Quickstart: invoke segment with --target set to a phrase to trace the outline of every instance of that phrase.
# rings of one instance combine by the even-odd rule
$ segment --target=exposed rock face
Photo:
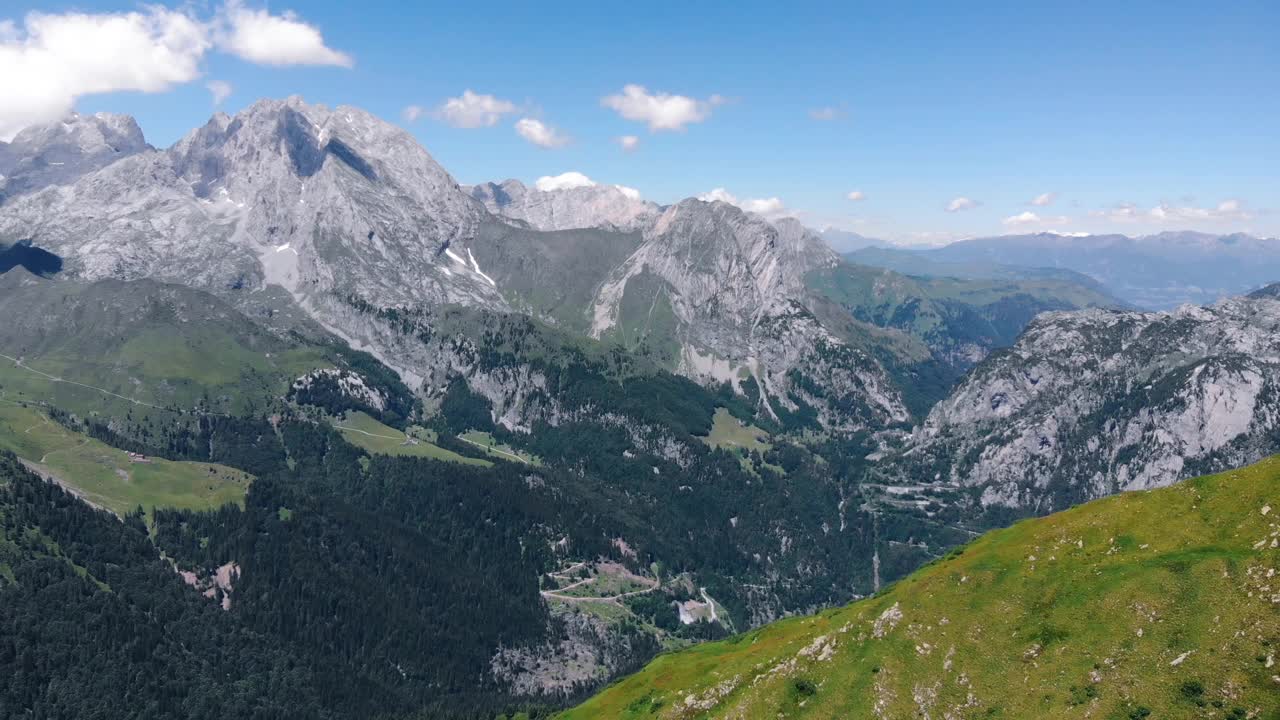
[[[67,274],[84,278],[154,278],[223,293],[279,287],[320,323],[348,338],[369,334],[346,315],[342,299],[355,297],[376,307],[422,308],[458,305],[502,312],[522,310],[565,328],[627,343],[636,337],[665,345],[668,367],[703,380],[739,382],[754,375],[768,407],[795,409],[797,398],[816,403],[823,421],[854,426],[899,421],[907,416],[876,361],[849,350],[806,311],[803,277],[811,269],[835,262],[835,255],[818,237],[790,219],[776,225],[728,205],[687,201],[664,212],[623,187],[594,185],[538,190],[514,182],[476,187],[469,196],[406,132],[355,108],[313,106],[291,98],[260,101],[233,117],[221,113],[164,152],[140,143],[117,143],[131,152],[103,167],[77,166],[78,177],[11,199],[0,213],[0,243],[27,239],[62,257]],[[395,342],[380,333],[365,346],[400,371],[413,386],[440,373],[439,362],[418,363],[391,357]],[[659,299],[676,313],[673,323],[628,336],[610,331],[643,303],[649,317]],[[828,393],[866,393],[853,420],[823,408]],[[35,138],[68,136],[65,131],[32,129],[7,149],[34,146]],[[527,425],[525,410],[497,401],[512,426]],[[112,127],[137,128],[130,120],[89,123],[104,138]],[[816,383],[808,394],[796,389],[794,370]],[[84,148],[102,147],[85,129]],[[505,219],[493,218],[485,203]]]
[[[726,204],[688,200],[663,210],[625,189],[562,176],[541,190],[510,181],[464,190],[408,133],[353,107],[326,108],[291,99],[259,101],[233,117],[219,114],[166,151],[150,149],[129,118],[80,118],[84,130],[34,129],[0,151],[9,164],[16,148],[75,146],[88,162],[66,168],[56,182],[12,198],[0,207],[0,246],[24,240],[60,256],[64,273],[81,278],[152,278],[220,293],[242,304],[283,292],[317,322],[347,338],[371,337],[364,346],[399,371],[413,388],[440,373],[440,362],[394,357],[395,340],[362,327],[344,310],[352,298],[378,308],[436,308],[453,305],[493,311],[527,313],[560,328],[643,350],[670,369],[707,382],[728,382],[744,392],[758,392],[761,408],[775,415],[804,411],[829,428],[877,428],[907,420],[900,389],[880,364],[902,354],[892,332],[868,339],[848,312],[834,312],[806,286],[806,276],[839,262],[821,238],[791,219],[774,223]],[[530,420],[524,405],[498,402],[507,423],[518,428]],[[512,398],[526,391],[506,388]]]
[[[679,346],[679,369],[683,374],[709,381],[725,381],[736,385],[750,376],[763,388],[762,399],[794,410],[794,371],[808,365],[809,376],[834,383],[809,399],[861,385],[870,391],[865,397],[877,424],[904,420],[909,416],[885,372],[875,360],[852,351],[819,323],[806,308],[805,274],[815,269],[836,264],[838,257],[822,240],[792,219],[773,223],[728,204],[689,199],[667,209],[644,234],[644,242],[602,285],[592,304],[592,335],[633,337],[644,332],[628,314],[627,307],[666,305],[675,318],[673,341]],[[835,356],[840,355],[838,378],[830,373]],[[840,424],[832,412],[823,419]]]
[[[1273,288],[1246,298],[1230,299],[1206,308],[1186,306],[1165,314],[1094,310],[1045,314],[1032,323],[1014,347],[983,361],[947,399],[934,408],[904,454],[894,462],[900,475],[933,478],[938,471],[959,485],[980,488],[982,503],[1021,506],[1045,513],[1069,503],[1121,491],[1155,487],[1200,474],[1246,464],[1274,451],[1280,423],[1280,305]]]
[[[132,117],[107,113],[84,116],[72,113],[61,122],[28,128],[19,133],[10,143],[0,143],[0,204],[19,196],[53,185],[69,184],[82,175],[134,154],[150,150],[141,130]]]
[[[524,223],[532,228],[542,230],[562,230],[586,228],[612,228],[626,231],[642,229],[660,213],[657,205],[642,199],[636,191],[621,186],[594,184],[543,191],[536,188],[528,188],[518,180],[510,179],[499,183],[486,183],[469,188],[471,196],[485,205],[492,213]]]
[[[0,216],[0,238],[34,238],[38,245],[63,255],[70,269],[85,277],[156,277],[210,288],[282,286],[304,305],[311,296],[328,292],[356,292],[377,303],[456,302],[499,307],[504,304],[495,287],[468,258],[464,244],[486,214],[408,134],[356,108],[327,109],[294,99],[258,102],[233,118],[220,114],[167,151],[144,151],[82,177],[73,185],[50,188],[7,204]]]

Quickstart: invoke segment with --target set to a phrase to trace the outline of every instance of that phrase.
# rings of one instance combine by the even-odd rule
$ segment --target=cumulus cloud
[[[640,200],[642,196],[639,190],[631,187],[620,185],[615,185],[614,187],[625,196],[632,200]]]
[[[864,191],[858,190],[853,190],[846,195],[847,199],[855,202],[862,201],[865,197]]]
[[[232,94],[233,88],[231,84],[225,81],[219,80],[212,80],[205,85],[211,94],[214,106],[219,106]]]
[[[157,93],[198,78],[200,61],[211,45],[207,27],[185,13],[151,5],[141,11],[104,14],[68,13],[62,14],[28,13],[21,29],[9,21],[0,32],[0,139],[8,140],[26,125],[55,121],[71,111],[78,96],[124,90]]]
[[[550,192],[558,190],[595,186],[597,183],[584,174],[576,171],[569,171],[556,176],[545,176],[538,178],[535,182],[535,189],[544,192]]]
[[[809,117],[815,121],[826,122],[832,121],[844,118],[848,114],[844,109],[828,106],[826,107],[816,108],[809,111]]]
[[[423,116],[427,112],[424,108],[418,105],[408,105],[401,112],[401,116],[404,121],[410,123],[415,122]]]
[[[617,141],[624,151],[630,152],[634,151],[638,148],[640,141],[640,137],[633,135],[625,135],[617,138]]]
[[[1023,212],[1006,218],[1001,222],[1008,227],[1015,228],[1033,226],[1039,226],[1047,224],[1055,224],[1060,225],[1070,221],[1066,216],[1049,216],[1043,217],[1031,211],[1025,211]]]
[[[724,188],[716,188],[698,196],[697,199],[706,202],[718,201],[728,203],[748,212],[759,214],[769,218],[781,217],[790,214],[784,203],[777,197],[746,199],[739,199]]]
[[[1213,207],[1199,207],[1191,205],[1174,205],[1167,203],[1161,203],[1146,210],[1133,203],[1121,203],[1109,208],[1090,212],[1090,217],[1122,223],[1204,223],[1245,220],[1253,218],[1238,199],[1225,199]]]
[[[22,19],[21,27],[12,20],[0,21],[0,139],[7,140],[28,125],[53,122],[70,112],[80,96],[123,91],[159,93],[200,78],[200,61],[214,48],[263,65],[323,64],[351,67],[351,57],[326,47],[319,30],[290,13],[277,16],[262,10],[250,10],[237,1],[226,4],[212,18],[199,18],[187,5],[179,10],[151,4],[130,12],[95,13],[75,12],[57,13],[31,12]],[[209,87],[216,99],[219,92]]]
[[[665,130],[682,131],[687,125],[702,122],[709,118],[714,107],[724,103],[724,97],[713,95],[705,100],[666,93],[651,93],[643,86],[635,84],[625,85],[621,93],[607,96],[600,101],[603,106],[614,110],[625,119],[646,123],[651,133]]]
[[[698,195],[696,199],[706,202],[712,202],[719,201],[728,203],[736,206],[738,203],[738,199],[724,188],[715,188],[710,191]]]
[[[515,125],[516,132],[527,141],[544,148],[555,148],[565,146],[570,140],[558,130],[535,119],[529,118],[522,118]]]
[[[1058,193],[1050,192],[1039,194],[1029,202],[1032,206],[1045,207],[1051,205],[1056,199]]]
[[[461,96],[447,99],[435,112],[436,116],[453,127],[466,128],[492,127],[498,123],[504,115],[518,112],[515,103],[486,94],[478,94],[467,88]]]
[[[951,213],[974,209],[980,204],[976,201],[967,197],[959,196],[954,198],[946,205],[945,210]]]
[[[742,208],[745,210],[767,216],[779,215],[785,213],[786,209],[782,201],[776,197],[768,197],[770,198],[748,199],[743,202]]]
[[[254,63],[279,66],[298,65],[353,67],[354,61],[350,55],[330,48],[326,45],[318,27],[301,20],[293,11],[286,11],[281,15],[272,15],[268,10],[247,8],[238,0],[230,0],[222,9],[222,21],[216,35],[220,49]]]

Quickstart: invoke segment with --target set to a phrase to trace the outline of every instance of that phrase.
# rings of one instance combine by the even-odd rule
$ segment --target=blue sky
[[[232,112],[260,97],[301,94],[310,102],[357,105],[406,126],[461,183],[581,172],[598,181],[632,186],[659,203],[723,188],[741,200],[775,198],[807,222],[913,242],[1042,229],[1140,234],[1172,229],[1237,230],[1280,236],[1280,61],[1280,2],[988,3],[645,3],[621,13],[602,3],[435,3],[324,2],[256,4],[247,0],[236,8],[286,13],[323,34],[323,46],[350,59],[350,67],[260,56],[215,43],[199,56],[194,72],[154,92],[79,93],[75,108],[135,114],[153,144],[167,146],[214,111],[207,83],[213,79],[231,84],[222,109]],[[702,102],[700,120],[658,132],[601,104],[629,84]],[[14,21],[0,43],[31,44],[25,13],[124,13],[145,6],[119,2],[17,3],[0,8],[0,18]],[[431,111],[468,89],[516,106],[491,126],[455,128]],[[554,128],[569,141],[558,148],[537,147],[512,129],[524,117]],[[227,11],[220,2],[171,7],[205,22]],[[625,152],[616,140],[626,134],[640,138],[635,151]],[[413,123],[401,115],[412,104],[426,111]],[[830,120],[812,117],[826,107]]]

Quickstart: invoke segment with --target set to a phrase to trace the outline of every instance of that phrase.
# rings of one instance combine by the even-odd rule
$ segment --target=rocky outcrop
[[[1045,513],[1067,504],[1120,491],[1158,487],[1195,475],[1247,464],[1277,450],[1280,425],[1280,299],[1265,291],[1203,307],[1185,306],[1165,314],[1095,310],[1042,314],[1013,347],[982,362],[947,399],[936,406],[900,455],[890,460],[888,474],[903,478],[943,480],[979,491],[982,504],[1018,506]]]
[[[514,220],[539,230],[563,230],[589,228],[606,228],[626,231],[643,229],[660,213],[657,205],[642,199],[636,190],[622,186],[596,184],[583,178],[589,184],[545,190],[527,187],[518,180],[511,179],[498,183],[486,183],[470,188],[470,195],[484,204],[489,211],[497,215]]]
[[[136,121],[130,116],[107,113],[84,115],[72,113],[60,122],[24,129],[9,143],[0,142],[0,205],[19,196],[37,191],[49,186],[70,184],[83,175],[134,154],[150,150]]]
[[[839,262],[835,254],[822,240],[792,219],[774,223],[723,202],[688,200],[668,208],[644,234],[644,242],[602,285],[592,304],[591,331],[597,337],[634,338],[654,333],[652,319],[657,306],[675,317],[666,337],[649,338],[652,343],[674,343],[679,349],[678,371],[707,382],[727,382],[740,389],[749,378],[760,388],[763,409],[777,418],[780,410],[796,410],[800,402],[814,404],[827,427],[880,427],[909,417],[895,386],[877,360],[852,348],[821,324],[807,308],[806,274]],[[856,413],[838,409],[847,392],[858,396]],[[649,309],[640,315],[633,308]]]

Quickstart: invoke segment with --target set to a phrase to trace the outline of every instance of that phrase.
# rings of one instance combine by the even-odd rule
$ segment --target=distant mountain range
[[[960,241],[939,248],[923,249],[888,248],[870,241],[867,247],[853,250],[845,256],[856,262],[893,269],[907,274],[945,274],[960,277],[1028,277],[1027,273],[1065,272],[1083,274],[1126,302],[1145,309],[1166,310],[1183,303],[1206,304],[1228,296],[1243,294],[1280,279],[1280,239],[1260,238],[1243,234],[1216,235],[1194,232],[1166,232],[1138,237],[1118,235],[1067,236],[1050,233],[983,238]]]

